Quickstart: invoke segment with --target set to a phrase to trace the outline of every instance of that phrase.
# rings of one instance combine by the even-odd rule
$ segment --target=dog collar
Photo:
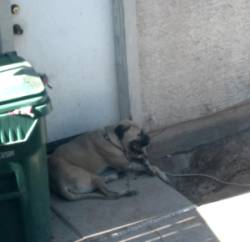
[[[103,136],[106,141],[107,141],[115,147],[121,151],[125,154],[126,154],[125,150],[123,146],[121,147],[113,141],[109,135],[109,133],[106,127],[105,130],[105,131]]]

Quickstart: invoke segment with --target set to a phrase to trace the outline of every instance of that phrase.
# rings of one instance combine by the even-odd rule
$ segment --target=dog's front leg
[[[145,162],[145,164],[150,172],[152,172],[153,175],[156,176],[166,183],[168,184],[172,184],[171,183],[168,177],[164,171],[163,173],[162,169],[161,171],[159,167],[152,165],[151,164],[147,159]]]

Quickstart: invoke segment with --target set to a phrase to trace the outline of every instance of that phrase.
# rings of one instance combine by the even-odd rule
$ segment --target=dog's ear
[[[124,134],[130,127],[131,126],[126,126],[122,124],[119,124],[114,130],[114,131],[117,136],[119,140],[122,140],[124,136]]]

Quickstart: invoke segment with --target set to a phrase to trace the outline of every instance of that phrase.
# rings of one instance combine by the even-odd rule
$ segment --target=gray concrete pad
[[[159,217],[149,218],[136,224],[131,225],[121,228],[117,228],[112,231],[105,231],[105,233],[99,235],[95,235],[84,237],[81,239],[75,241],[79,242],[88,242],[92,241],[99,242],[125,242],[134,241],[139,242],[143,241],[152,242],[157,241],[180,242],[185,242],[218,241],[217,239],[197,212],[196,210],[189,207],[190,208],[183,209],[170,214],[164,215]]]
[[[55,196],[52,197],[52,205],[57,219],[54,220],[52,225],[55,226],[53,242],[86,241],[146,241],[150,242],[157,241],[182,241],[184,242],[217,241],[213,234],[196,211],[195,206],[183,196],[171,187],[163,183],[156,178],[148,177],[142,177],[131,181],[131,187],[140,192],[137,196],[110,201],[111,200],[82,200],[74,202],[65,201]],[[121,180],[110,184],[113,190],[126,188],[126,180]],[[61,230],[57,228],[60,227],[59,222],[63,225]],[[59,234],[66,234],[65,237]]]
[[[52,211],[51,221],[52,227],[52,231],[51,242],[67,242],[74,241],[77,237],[70,227],[68,227],[63,221],[62,222],[60,217],[56,217],[58,216],[53,212]]]

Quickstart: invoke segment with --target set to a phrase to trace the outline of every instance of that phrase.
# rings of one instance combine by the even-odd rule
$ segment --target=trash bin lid
[[[11,102],[18,99],[24,99],[42,94],[45,90],[44,84],[38,74],[32,69],[31,65],[27,62],[26,61],[0,66],[0,105],[7,102]]]

